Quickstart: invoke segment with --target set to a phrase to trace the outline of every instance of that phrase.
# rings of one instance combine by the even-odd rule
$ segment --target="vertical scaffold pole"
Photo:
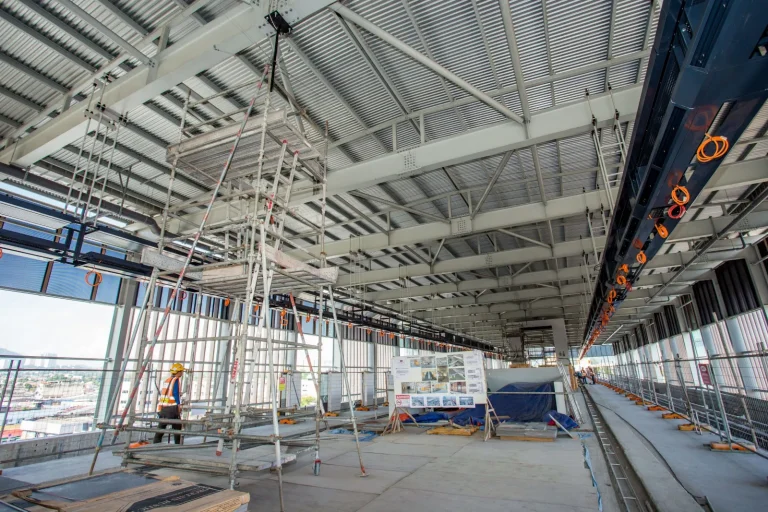
[[[311,377],[317,395],[319,398],[320,392],[318,378],[316,377],[308,349],[306,347],[307,343],[305,339],[301,322],[295,303],[294,297],[292,293],[289,295],[299,337],[304,348],[307,364],[309,368]],[[313,467],[313,473],[317,476],[320,471],[320,449],[319,424],[325,413],[322,403],[318,398],[316,406],[316,410],[315,419],[316,423],[315,434],[315,459]]]
[[[359,462],[362,477],[368,476],[365,470],[361,453],[359,436],[354,408],[354,404],[352,399],[350,383],[344,358],[343,343],[341,337],[341,331],[338,320],[335,305],[335,300],[332,287],[328,286],[330,305],[334,323],[334,337],[338,347],[340,358],[340,365],[344,382],[347,392],[348,405],[349,407]]]
[[[127,414],[137,393],[138,385],[148,365],[157,342],[170,315],[173,299],[177,296],[187,270],[190,264],[220,189],[232,163],[233,158],[242,136],[243,131],[252,111],[256,99],[254,95],[250,102],[225,163],[220,174],[197,231],[194,236],[181,269],[160,320],[147,350],[147,354],[138,374],[128,398],[128,401],[115,431],[116,436],[122,428]]]
[[[266,251],[262,250],[261,253],[262,269],[264,288],[264,297],[263,306],[265,321],[264,327],[266,336],[268,360],[268,369],[270,376],[270,396],[272,411],[273,436],[273,441],[275,449],[275,468],[277,473],[279,490],[280,511],[284,512],[282,469],[282,459],[279,429],[278,410],[277,389],[278,385],[274,362],[274,345],[272,339],[270,311],[270,305],[269,288],[270,282],[266,255]],[[262,224],[260,230],[260,240],[262,248],[266,246],[266,237],[264,224]]]
[[[121,367],[118,379],[119,385],[113,392],[110,398],[107,409],[109,416],[103,420],[105,424],[97,442],[93,459],[89,471],[89,476],[93,473],[97,459],[105,438],[106,430],[112,419],[113,412],[117,403],[117,397],[121,394],[123,382],[132,350],[139,336],[139,332],[153,296],[159,272],[156,267],[152,273],[140,309],[135,319],[133,329]],[[174,158],[166,199],[158,245],[158,249],[162,250],[165,242],[164,238],[176,169],[178,162],[178,152]],[[183,139],[184,127],[188,110],[190,95],[189,91],[184,104],[179,131],[179,144]],[[138,389],[141,382],[141,376],[137,374],[133,384],[134,389]],[[115,443],[119,434],[119,430],[115,430],[111,444]],[[123,413],[123,420],[130,404],[130,402]],[[173,299],[168,299],[170,305]],[[139,351],[143,347],[140,343]]]

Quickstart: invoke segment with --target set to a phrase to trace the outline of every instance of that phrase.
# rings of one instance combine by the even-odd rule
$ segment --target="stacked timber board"
[[[500,424],[496,427],[496,433],[499,438],[503,440],[515,440],[545,442],[554,442],[557,436],[557,428],[550,426],[545,423],[532,422],[528,423],[505,422]]]
[[[54,509],[63,512],[107,512],[111,511],[134,512],[160,511],[165,512],[244,512],[248,510],[249,494],[181,480],[177,477],[161,478],[146,474],[141,474],[126,470],[119,470],[89,477],[85,476],[26,487],[15,491],[0,498],[0,511],[8,509],[7,505],[30,512],[49,512]]]

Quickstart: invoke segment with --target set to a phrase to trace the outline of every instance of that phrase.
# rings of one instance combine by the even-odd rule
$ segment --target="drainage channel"
[[[624,509],[628,512],[657,512],[657,508],[653,506],[648,494],[617,441],[604,420],[595,403],[587,391],[583,393],[585,399],[589,416],[609,468],[611,480],[619,503],[624,505]]]

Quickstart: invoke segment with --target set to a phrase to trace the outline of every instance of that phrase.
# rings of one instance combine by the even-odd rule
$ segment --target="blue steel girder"
[[[659,24],[648,66],[641,104],[606,245],[584,336],[589,341],[600,327],[609,308],[618,309],[628,290],[615,282],[619,271],[627,265],[626,279],[629,286],[637,280],[644,266],[636,257],[641,250],[649,262],[665,243],[656,226],[660,223],[670,234],[681,220],[667,216],[673,188],[679,185],[688,188],[690,204],[694,201],[721,162],[721,158],[706,163],[696,160],[696,151],[708,135],[726,137],[731,145],[741,136],[768,96],[768,57],[765,46],[768,41],[768,9],[764,0],[666,0],[661,10]],[[608,296],[612,289],[617,293],[610,305]]]

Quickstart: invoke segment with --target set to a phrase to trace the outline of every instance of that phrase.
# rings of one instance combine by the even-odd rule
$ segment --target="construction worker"
[[[160,419],[181,420],[181,378],[185,369],[181,363],[174,363],[170,369],[170,375],[165,381],[164,386],[158,399],[158,414]],[[181,423],[166,423],[160,422],[158,428],[164,430],[170,425],[174,430],[181,431]],[[154,437],[154,443],[161,443],[164,433],[156,433]],[[175,445],[181,444],[181,435],[175,433],[174,438]]]

